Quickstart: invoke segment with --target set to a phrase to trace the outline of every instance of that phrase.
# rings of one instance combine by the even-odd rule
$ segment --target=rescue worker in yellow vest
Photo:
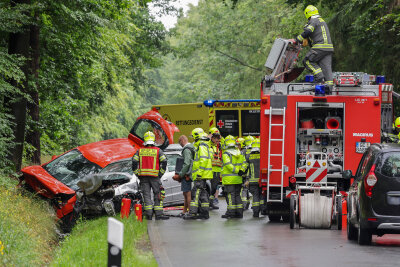
[[[253,197],[252,206],[253,213],[253,217],[258,218],[260,212],[260,208],[263,208],[264,204],[264,199],[263,199],[261,187],[259,186],[260,170],[260,140],[257,138],[255,138],[252,144],[251,152],[246,155],[246,161],[245,165],[246,167],[246,171],[249,175],[249,190]]]
[[[221,218],[243,218],[243,205],[240,193],[242,186],[242,176],[244,173],[244,157],[236,146],[235,138],[229,135],[225,139],[225,143],[226,149],[223,154],[223,163],[221,175],[222,177],[222,182],[226,196],[227,205],[227,209],[226,213]]]
[[[241,152],[244,147],[244,138],[238,137],[236,140],[236,145],[239,150],[240,150]]]
[[[219,209],[219,208],[216,201],[218,200],[215,196],[220,180],[220,176],[222,168],[222,150],[220,142],[221,137],[220,132],[216,127],[209,128],[210,147],[212,151],[212,163],[213,179],[209,182],[211,182],[210,195],[210,208],[213,209]]]
[[[143,195],[144,201],[144,210],[147,220],[152,220],[153,210],[154,208],[155,218],[157,220],[165,220],[170,218],[167,216],[163,215],[163,198],[165,193],[160,179],[165,172],[167,164],[167,160],[166,157],[160,148],[154,146],[155,142],[155,136],[153,132],[149,131],[144,134],[144,145],[145,147],[138,149],[132,159],[132,168],[134,172],[138,177],[140,181],[140,189]],[[154,201],[154,207],[151,195],[151,190],[153,191]]]
[[[327,23],[322,19],[318,12],[318,9],[314,6],[310,5],[306,7],[304,13],[309,22],[304,27],[304,32],[297,36],[295,40],[290,40],[296,43],[302,44],[306,47],[307,43],[312,47],[306,55],[303,61],[304,66],[311,72],[313,73],[316,82],[324,82],[331,87],[333,85],[332,62],[332,57],[334,49]]]
[[[244,175],[243,178],[243,184],[242,189],[240,193],[242,200],[243,204],[243,208],[247,210],[249,208],[250,202],[250,196],[248,179],[248,175]],[[241,152],[245,158],[249,154],[251,150],[251,146],[254,139],[253,137],[249,135],[244,138],[243,145]]]
[[[193,163],[192,172],[193,186],[191,194],[192,200],[190,206],[189,213],[186,213],[183,219],[209,219],[209,197],[208,193],[206,189],[207,188],[206,181],[213,179],[212,164],[212,151],[209,145],[207,134],[200,128],[196,128],[192,131],[192,135],[195,141],[194,145],[196,150],[195,157]]]

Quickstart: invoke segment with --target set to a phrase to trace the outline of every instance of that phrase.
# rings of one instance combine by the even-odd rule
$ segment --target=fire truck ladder
[[[270,107],[269,112],[269,136],[270,134],[268,149],[268,171],[267,198],[267,202],[283,202],[283,179],[285,170],[284,161],[284,156],[285,134],[285,127],[286,129],[285,121],[286,107],[280,108],[274,108]],[[282,142],[282,147],[281,154],[271,154],[271,146],[272,142]],[[280,187],[281,190],[280,199],[270,199],[270,187]],[[270,176],[271,172],[280,172],[281,178],[280,184],[270,184]],[[281,127],[282,131],[281,139],[275,139],[271,138],[272,128],[275,127]],[[281,164],[280,168],[273,169],[271,165],[271,157],[281,157]],[[272,115],[282,115],[282,123],[272,123]]]

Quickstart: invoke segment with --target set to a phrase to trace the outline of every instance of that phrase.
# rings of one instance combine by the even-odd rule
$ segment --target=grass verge
[[[72,231],[72,233],[62,242],[60,247],[51,266],[106,266],[107,262],[108,249],[107,236],[107,217],[101,217],[96,219],[79,221]],[[128,219],[121,220],[124,224],[124,236],[122,256],[122,266],[157,266],[157,263],[153,255],[147,233],[147,222],[137,222],[132,216]],[[114,218],[120,220],[119,216]]]
[[[35,195],[24,190],[15,188],[17,181],[8,177],[0,176],[0,266],[44,266],[49,264],[51,260],[57,240],[56,235],[55,217],[53,209],[44,201]]]

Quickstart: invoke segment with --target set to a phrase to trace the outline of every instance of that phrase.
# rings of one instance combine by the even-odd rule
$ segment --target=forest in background
[[[81,0],[77,1],[25,0],[0,0],[0,126],[0,170],[19,170],[23,158],[26,162],[39,163],[41,154],[57,154],[84,143],[119,137],[126,137],[136,118],[153,104],[181,103],[202,101],[208,98],[222,99],[235,98],[259,98],[259,82],[265,73],[264,64],[275,37],[292,38],[301,32],[306,21],[303,12],[306,5],[313,4],[318,7],[323,18],[328,22],[335,48],[333,69],[340,71],[357,71],[383,75],[398,88],[400,84],[400,0],[322,0],[318,1],[292,0],[202,0],[185,15],[180,12],[176,27],[167,32],[162,24],[149,14],[149,0]],[[154,0],[153,3],[160,6],[163,12],[179,12],[170,6],[170,0]]]

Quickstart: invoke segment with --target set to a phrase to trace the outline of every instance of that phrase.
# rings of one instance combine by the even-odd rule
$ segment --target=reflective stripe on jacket
[[[222,180],[223,185],[240,184],[242,183],[242,177],[238,175],[238,171],[243,170],[244,157],[240,152],[238,149],[227,149],[223,154],[223,165],[221,174]]]
[[[212,164],[212,151],[207,142],[202,140],[200,140],[195,143],[195,147],[197,147],[195,158],[193,162],[192,175],[192,180],[196,180],[198,176],[201,179],[212,179],[213,177]]]

